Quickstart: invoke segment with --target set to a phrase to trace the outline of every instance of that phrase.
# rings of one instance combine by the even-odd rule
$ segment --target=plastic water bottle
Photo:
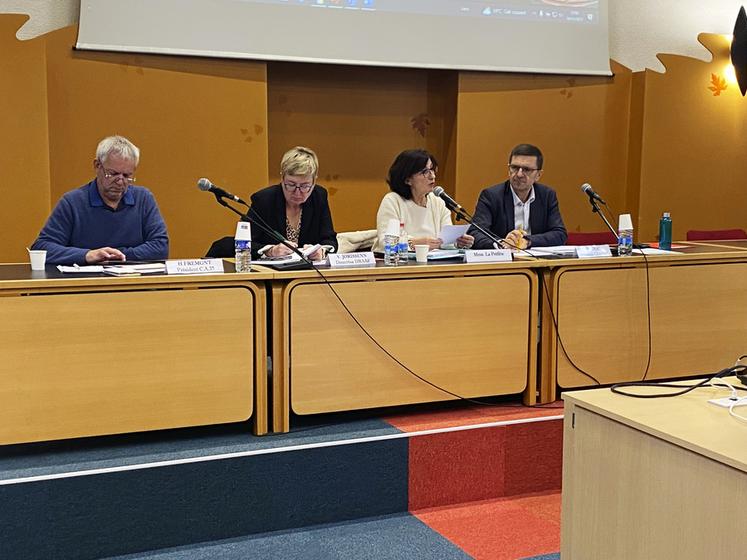
[[[618,256],[628,256],[632,254],[633,244],[633,228],[631,214],[623,214],[619,216],[618,237]]]
[[[670,251],[671,250],[672,234],[672,221],[669,212],[664,212],[659,224],[659,249]]]
[[[238,222],[235,237],[235,272],[251,272],[251,239],[250,224],[247,222]]]
[[[400,223],[398,219],[389,219],[387,227],[384,237],[384,264],[390,266],[397,266],[399,259],[399,227]]]
[[[408,260],[409,243],[409,239],[406,231],[404,222],[400,222],[399,236],[398,241],[398,260],[400,264],[406,264]]]
[[[387,233],[384,237],[384,264],[390,266],[397,266],[399,259],[399,251],[398,253],[399,237],[397,234]]]

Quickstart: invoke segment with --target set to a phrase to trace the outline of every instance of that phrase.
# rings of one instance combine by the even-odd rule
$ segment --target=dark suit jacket
[[[269,244],[277,244],[277,239],[261,229],[256,223],[265,223],[270,228],[285,237],[286,233],[286,223],[285,200],[281,185],[272,185],[251,195],[251,207],[247,214],[252,224],[252,258],[259,258],[258,250]],[[301,231],[299,237],[299,246],[314,244],[330,245],[337,249],[337,241],[329,208],[327,191],[321,185],[316,185],[308,199],[302,205]],[[206,256],[214,258],[229,258],[234,256],[234,237],[229,235],[213,243]]]
[[[563,245],[567,238],[567,232],[560,214],[557,196],[554,190],[540,183],[534,183],[534,190],[535,198],[530,207],[530,225],[532,234],[528,237],[532,247]],[[474,222],[502,239],[514,228],[514,206],[509,181],[483,189],[479,197],[474,214]],[[479,249],[493,248],[492,240],[472,226],[467,232],[475,237],[474,248]]]

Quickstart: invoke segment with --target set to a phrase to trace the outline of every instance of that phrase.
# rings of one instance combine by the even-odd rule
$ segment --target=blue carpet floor
[[[251,427],[248,423],[143,433],[7,446],[0,449],[0,481],[22,477],[53,475],[65,472],[107,468],[120,466],[244,452],[341,440],[401,433],[387,422],[376,418],[352,420],[348,417],[325,417],[320,425],[319,420],[298,421],[292,432],[284,434],[274,434],[258,437],[251,434]]]
[[[433,560],[462,560],[471,558],[443,537],[409,514],[399,514],[354,522],[325,525],[296,531],[268,533],[261,535],[147,553],[113,557],[121,560],[146,558],[156,560],[236,560],[240,559],[293,560]]]

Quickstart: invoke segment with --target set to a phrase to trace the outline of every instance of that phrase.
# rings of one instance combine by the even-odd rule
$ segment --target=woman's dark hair
[[[406,199],[412,199],[412,193],[410,187],[406,182],[409,178],[425,169],[430,159],[434,170],[438,164],[434,156],[424,149],[410,149],[402,152],[396,157],[389,170],[387,178],[387,182],[391,190]]]

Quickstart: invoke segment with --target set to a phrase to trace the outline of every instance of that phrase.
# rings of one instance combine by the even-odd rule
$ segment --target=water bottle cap
[[[618,230],[633,230],[632,218],[630,214],[621,214],[619,217],[619,223]]]
[[[668,218],[670,217],[670,213],[668,212],[664,212],[663,215],[663,217]]]
[[[400,224],[399,219],[393,218],[388,221],[388,223],[385,235],[399,235],[399,230]]]

